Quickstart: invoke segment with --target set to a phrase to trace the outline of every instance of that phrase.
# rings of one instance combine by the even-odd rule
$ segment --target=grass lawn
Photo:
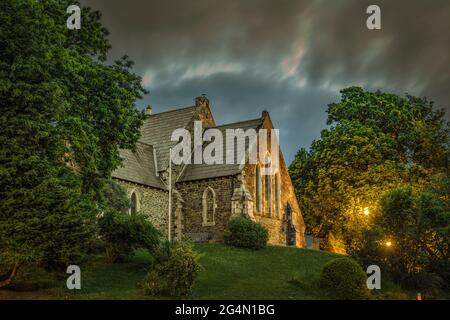
[[[324,295],[317,287],[316,280],[323,265],[338,255],[325,252],[287,247],[270,246],[262,250],[253,251],[228,247],[220,244],[196,244],[195,249],[202,253],[201,263],[204,269],[200,272],[191,294],[187,299],[325,299]],[[164,299],[165,297],[143,296],[138,287],[138,283],[144,278],[151,262],[151,256],[143,251],[137,251],[135,256],[128,262],[120,264],[108,264],[102,255],[97,256],[87,265],[81,265],[82,289],[75,292],[65,289],[66,274],[59,275],[57,281],[54,277],[49,281],[51,289],[43,289],[31,292],[22,292],[7,290],[0,290],[0,298],[63,299]],[[384,293],[395,298],[409,298],[412,297],[401,292],[400,288],[388,282],[384,282]]]
[[[318,298],[293,283],[293,279],[304,279],[315,277],[320,271],[324,263],[337,256],[331,253],[287,247],[270,246],[262,250],[254,251],[239,249],[217,244],[204,244],[196,246],[204,255],[201,260],[205,270],[200,273],[192,294],[192,298],[197,299],[309,299]]]

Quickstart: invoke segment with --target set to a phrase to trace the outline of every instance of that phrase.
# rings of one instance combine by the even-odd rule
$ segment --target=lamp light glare
[[[364,215],[367,215],[365,216],[369,215],[369,208],[367,207],[366,206],[363,210]]]

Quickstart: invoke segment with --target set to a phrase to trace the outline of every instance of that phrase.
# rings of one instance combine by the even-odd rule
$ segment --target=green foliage
[[[383,270],[393,275],[396,280],[406,287],[423,292],[431,292],[442,286],[449,287],[449,274],[448,270],[450,258],[449,252],[450,234],[450,213],[439,198],[435,194],[424,191],[416,190],[410,187],[402,187],[386,192],[381,200],[380,209],[374,220],[374,225],[371,231],[367,232],[363,246],[356,254],[364,263],[374,263],[383,266]],[[386,246],[387,241],[391,241],[391,246]]]
[[[200,257],[193,249],[192,244],[188,241],[177,241],[172,243],[166,242],[160,247],[159,252],[156,256],[154,265],[140,285],[145,295],[165,295],[177,297],[181,296],[185,296],[191,292],[195,280],[201,268],[199,261]]]
[[[257,250],[265,247],[268,240],[268,233],[267,229],[263,226],[246,218],[242,217],[238,217],[230,220],[227,228],[224,232],[223,236],[225,244],[233,246],[252,249]]]
[[[98,194],[102,197],[99,202],[102,203],[103,207],[107,209],[111,209],[123,212],[127,212],[130,207],[130,200],[124,187],[123,187],[112,179],[105,179],[102,186],[102,191]]]
[[[106,251],[108,260],[112,262],[121,262],[133,254],[136,249],[141,248],[147,249],[150,253],[154,252],[159,243],[160,233],[145,216],[141,214],[129,215],[119,211],[112,210],[103,214],[98,221],[100,235],[106,243]]]
[[[1,104],[0,127],[0,260],[9,268],[31,262],[50,267],[76,263],[91,239],[93,220],[103,206],[101,193],[105,179],[109,178],[111,172],[121,164],[118,148],[132,148],[139,137],[139,128],[144,118],[144,114],[136,110],[134,103],[144,91],[140,83],[140,78],[131,72],[132,63],[126,58],[111,65],[106,65],[106,55],[110,47],[106,38],[108,31],[100,25],[100,13],[82,7],[82,26],[80,30],[70,30],[66,27],[67,7],[77,2],[66,0],[5,0],[0,2],[0,98]]]
[[[354,300],[367,299],[369,295],[366,282],[366,274],[358,263],[352,259],[348,258],[338,258],[330,261],[325,264],[321,272],[319,281],[321,289],[331,298],[336,299]]]
[[[58,268],[80,262],[92,238],[94,222],[91,218],[92,214],[95,210],[87,197],[82,194],[79,181],[69,169],[63,167],[58,171],[43,165],[30,170],[27,177],[29,184],[38,181],[31,189],[18,186],[21,182],[12,183],[12,187],[17,186],[12,193],[5,193],[0,202],[0,262],[6,268],[32,262],[48,268]],[[3,179],[0,183],[5,188]],[[43,161],[36,160],[36,164]]]
[[[289,169],[301,207],[308,232],[325,239],[331,232],[346,242],[349,253],[357,249],[362,238],[362,232],[372,224],[371,217],[364,216],[363,211],[367,206],[370,212],[375,212],[380,195],[385,191],[406,184],[420,185],[439,190],[442,194],[446,194],[442,184],[446,181],[448,186],[450,151],[449,147],[450,137],[449,124],[444,121],[444,111],[434,109],[431,101],[410,96],[402,97],[396,95],[379,92],[369,92],[357,87],[351,87],[341,91],[342,101],[328,105],[328,128],[322,131],[320,139],[313,142],[309,150],[301,149],[296,156]]]

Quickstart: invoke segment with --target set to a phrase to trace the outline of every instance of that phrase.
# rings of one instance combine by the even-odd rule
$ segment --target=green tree
[[[81,11],[82,21],[81,30],[70,30],[66,27],[67,7],[75,1],[57,0],[5,0],[0,2],[0,140],[2,146],[0,153],[0,264],[7,272],[5,276],[0,276],[0,285],[8,282],[19,266],[25,263],[36,263],[51,267],[74,262],[75,258],[80,256],[92,233],[89,229],[96,214],[106,205],[101,196],[105,181],[120,164],[119,148],[133,148],[139,136],[139,128],[145,116],[135,108],[135,102],[145,91],[141,85],[141,79],[131,71],[132,63],[126,56],[112,64],[106,64],[107,53],[110,48],[107,39],[108,31],[100,24],[100,13],[83,6]]]
[[[431,101],[411,96],[401,97],[397,95],[379,92],[370,92],[357,87],[351,87],[341,91],[342,97],[340,102],[330,104],[327,111],[329,128],[322,131],[320,139],[313,142],[309,150],[301,149],[290,166],[290,172],[303,212],[308,232],[325,239],[331,232],[345,241],[351,251],[361,240],[362,230],[371,224],[372,216],[363,214],[375,210],[380,196],[384,191],[407,183],[443,190],[441,182],[449,179],[449,124],[444,121],[444,110],[435,110]]]
[[[449,249],[450,237],[450,212],[436,194],[406,186],[394,189],[385,193],[380,202],[380,207],[374,218],[374,225],[367,233],[362,249],[357,252],[358,257],[367,263],[375,263],[382,266],[383,270],[389,272],[404,285],[420,292],[429,291],[442,284],[448,287],[450,279],[449,275],[450,261]]]

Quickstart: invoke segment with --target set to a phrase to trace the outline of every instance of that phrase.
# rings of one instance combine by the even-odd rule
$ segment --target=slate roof
[[[252,128],[256,130],[261,123],[261,118],[249,120],[219,126],[215,127],[222,132],[224,148],[222,154],[217,154],[223,158],[223,164],[208,165],[204,163],[202,164],[191,164],[187,166],[179,181],[190,181],[210,178],[234,175],[240,173],[240,162],[237,158],[238,154],[237,153],[238,147],[242,146],[242,143],[234,142],[234,154],[235,164],[226,164],[226,129],[237,129],[239,128],[245,130]]]
[[[112,177],[123,180],[153,187],[163,189],[164,185],[161,180],[156,174],[154,160],[153,149],[152,145],[148,145],[141,142],[137,142],[136,147],[136,152],[133,153],[131,150],[123,149],[120,150],[120,156],[124,159],[123,166],[118,168],[112,173]]]
[[[191,106],[151,115],[144,123],[141,129],[141,138],[137,144],[135,153],[129,150],[120,150],[120,155],[124,159],[123,166],[115,170],[111,175],[115,178],[162,189],[166,189],[164,184],[156,172],[167,169],[169,162],[169,149],[174,146],[177,142],[172,142],[171,137],[173,130],[180,128],[185,128],[193,122],[197,110],[195,106]],[[183,171],[179,181],[190,181],[225,176],[234,175],[240,172],[240,166],[237,161],[237,143],[235,143],[235,164],[231,165],[226,165],[224,157],[224,164],[211,165],[201,164],[191,164],[186,166]],[[261,118],[222,125],[214,127],[222,131],[224,144],[224,149],[226,146],[226,129],[235,129],[240,128],[246,130],[250,128],[257,129],[261,123]],[[156,164],[155,162],[154,149],[156,156]]]
[[[193,120],[196,110],[196,106],[192,106],[183,108],[151,115],[144,123],[141,129],[141,136],[140,141],[153,146],[156,150],[158,170],[164,170],[168,167],[169,161],[169,149],[177,143],[171,141],[172,132],[176,129],[184,128]]]

